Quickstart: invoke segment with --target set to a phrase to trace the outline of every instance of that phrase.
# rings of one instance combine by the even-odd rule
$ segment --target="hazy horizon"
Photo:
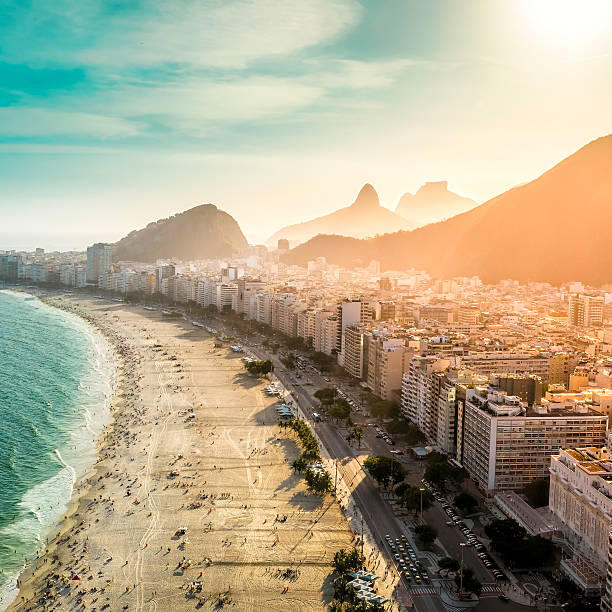
[[[95,240],[114,241],[149,222],[210,202],[235,217],[250,243],[261,243],[282,226],[310,219],[350,204],[363,184],[370,181],[384,206],[393,210],[404,192],[415,192],[425,181],[448,180],[450,190],[481,202],[535,177],[592,140],[612,132],[612,68],[611,5],[603,1],[501,0],[484,3],[331,0],[303,3],[286,0],[154,3],[130,7],[91,0],[81,3],[43,2],[34,10],[26,4],[4,9],[1,31],[3,58],[0,62],[0,212],[3,218],[0,248],[82,249]]]

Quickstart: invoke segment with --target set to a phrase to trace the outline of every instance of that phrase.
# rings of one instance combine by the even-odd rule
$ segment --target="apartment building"
[[[457,316],[457,323],[460,325],[476,325],[480,323],[481,314],[479,308],[475,306],[461,306],[458,311]]]
[[[581,294],[574,294],[569,296],[568,305],[568,325],[584,327],[600,326],[603,324],[604,296],[596,296]]]
[[[307,346],[314,346],[314,340],[316,329],[316,324],[317,312],[311,308],[302,308],[297,313],[297,336],[303,339]]]
[[[416,356],[411,359],[407,370],[402,376],[401,410],[404,416],[419,427],[429,439],[434,440],[437,434],[437,412],[431,390],[432,380],[430,375],[434,372],[444,372],[450,365],[450,361],[432,356]]]
[[[414,352],[405,346],[405,340],[398,338],[387,337],[382,333],[372,332],[365,333],[364,340],[364,361],[367,361],[367,368],[365,368],[364,377],[370,390],[379,397],[386,400],[391,400],[393,391],[401,390],[403,374]]]
[[[251,296],[255,295],[256,293],[264,291],[267,284],[259,280],[247,280],[244,278],[239,278],[235,283],[238,289],[236,300],[236,312],[240,314],[245,314],[249,319],[250,310],[249,305]]]
[[[110,271],[112,267],[112,245],[103,243],[97,243],[87,248],[87,282],[97,284],[100,276]]]
[[[340,326],[340,322],[336,314],[329,311],[323,311],[318,313],[315,319],[315,324],[314,347],[315,351],[323,352],[328,355],[332,355],[337,349],[337,343],[338,331]]]
[[[344,359],[343,366],[347,373],[355,378],[360,379],[363,377],[364,369],[364,329],[357,325],[346,326],[343,335]]]
[[[24,276],[23,267],[24,269],[24,261],[21,255],[9,253],[0,254],[0,279],[11,281],[16,281]]]
[[[457,426],[459,413],[458,408],[459,402],[465,400],[465,390],[467,386],[472,384],[476,378],[473,372],[453,369],[448,369],[441,371],[433,371],[430,376],[432,383],[430,387],[432,409],[433,411],[432,417],[435,425],[432,441],[446,453],[453,456],[457,453]]]
[[[296,297],[294,294],[275,294],[272,296],[271,309],[271,327],[290,337],[297,337],[297,314],[294,309]]]
[[[577,359],[568,353],[560,352],[551,356],[549,360],[549,367],[548,380],[549,384],[556,384],[563,385],[568,388],[570,375],[573,371],[577,363]]]
[[[608,539],[608,556],[606,569],[605,590],[602,595],[601,604],[601,612],[612,612],[612,530],[611,528]]]
[[[67,286],[82,287],[86,286],[86,267],[74,264],[61,264],[59,268],[59,273],[60,283]]]
[[[530,405],[491,386],[479,386],[472,389],[466,389],[466,397],[458,424],[458,459],[483,491],[490,494],[506,490],[521,490],[535,479],[547,477],[550,463],[550,456],[565,447],[604,446],[608,418],[583,403],[575,402],[551,402],[544,399],[537,405]]]
[[[567,544],[564,548],[572,554],[562,562],[562,569],[585,591],[601,584],[605,573],[608,558],[610,525],[612,524],[612,462],[608,448],[584,447],[562,449],[551,457],[550,466],[550,482],[549,507],[555,518],[555,527],[564,534]],[[586,565],[591,565],[600,579],[594,582],[586,580],[585,574],[579,570]]]
[[[461,369],[470,369],[477,373],[486,375],[504,373],[533,374],[539,376],[544,380],[548,381],[550,356],[525,352],[497,351],[486,352],[473,352],[454,357],[454,366]]]

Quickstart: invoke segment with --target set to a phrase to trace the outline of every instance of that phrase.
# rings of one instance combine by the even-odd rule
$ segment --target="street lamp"
[[[462,542],[460,543],[461,551],[460,573],[460,576],[459,599],[461,596],[463,588],[463,571],[464,555],[464,551],[466,544],[467,543]]]
[[[423,522],[423,492],[425,491],[424,487],[419,489],[420,493],[420,512],[421,522]]]

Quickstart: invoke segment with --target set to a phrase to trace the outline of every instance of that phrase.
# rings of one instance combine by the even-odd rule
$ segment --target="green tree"
[[[281,363],[287,368],[292,370],[295,369],[296,365],[296,361],[295,357],[296,356],[291,353],[287,353],[280,358]]]
[[[388,433],[395,435],[404,434],[408,431],[411,426],[405,419],[401,418],[394,418],[386,427]]]
[[[398,499],[402,497],[404,494],[406,492],[413,486],[406,482],[404,482],[395,487],[394,492]]]
[[[333,404],[335,399],[335,389],[329,388],[322,388],[315,391],[314,396],[319,400],[321,404],[329,406]]]
[[[492,521],[485,529],[486,534],[490,538],[493,549],[500,554],[507,563],[513,566],[525,568],[540,567],[550,565],[554,562],[556,554],[556,547],[551,541],[540,536],[528,536],[525,529],[512,519]]]
[[[385,488],[391,483],[395,485],[404,480],[406,472],[402,465],[397,461],[388,457],[382,456],[374,456],[367,458],[364,462],[364,466],[377,483]]]
[[[342,549],[336,552],[333,557],[332,566],[335,572],[342,575],[348,572],[360,570],[363,560],[358,549],[356,547],[349,550]]]
[[[402,494],[399,500],[400,505],[409,511],[413,511],[416,515],[422,508],[424,512],[433,505],[433,494],[428,489],[424,488],[422,489],[416,486],[409,486]]]
[[[432,527],[428,525],[417,525],[414,530],[416,535],[423,544],[423,545],[428,546],[434,541],[437,536],[436,530]]]
[[[349,404],[345,405],[341,403],[335,403],[329,410],[329,416],[337,420],[337,421],[349,418],[350,416],[350,408]]]
[[[468,514],[474,511],[478,506],[478,501],[472,495],[465,491],[462,491],[454,497],[453,504],[461,511]]]
[[[445,485],[450,473],[449,465],[445,462],[432,462],[427,465],[424,474],[424,479],[428,482],[440,489],[444,489]]]
[[[270,360],[260,361],[256,360],[254,361],[246,362],[245,367],[249,373],[255,376],[264,376],[273,371],[274,367]]]
[[[323,495],[329,492],[334,488],[330,474],[326,471],[320,472],[307,468],[305,472],[305,479],[308,486],[313,492],[319,495]]]
[[[361,441],[363,437],[363,426],[359,425],[352,428],[349,433],[347,437],[349,444],[353,440],[357,440],[360,449]]]
[[[383,419],[395,418],[399,416],[400,410],[399,406],[394,402],[387,400],[377,400],[370,402],[369,409],[370,413],[376,418]]]

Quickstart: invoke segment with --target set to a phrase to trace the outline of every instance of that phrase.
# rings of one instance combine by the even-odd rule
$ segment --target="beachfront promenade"
[[[73,298],[64,302],[92,319],[117,347],[121,360],[113,423],[103,432],[98,463],[44,555],[39,558],[33,576],[25,578],[13,609],[79,609],[83,606],[114,610],[192,610],[198,604],[211,609],[221,602],[240,610],[270,609],[279,611],[297,607],[307,610],[323,610],[333,591],[329,577],[334,551],[353,545],[353,535],[335,499],[309,495],[303,480],[290,469],[290,463],[300,452],[294,440],[278,431],[273,401],[262,393],[263,385],[246,374],[239,356],[215,347],[208,333],[181,319],[168,320],[156,311],[104,301]]]

